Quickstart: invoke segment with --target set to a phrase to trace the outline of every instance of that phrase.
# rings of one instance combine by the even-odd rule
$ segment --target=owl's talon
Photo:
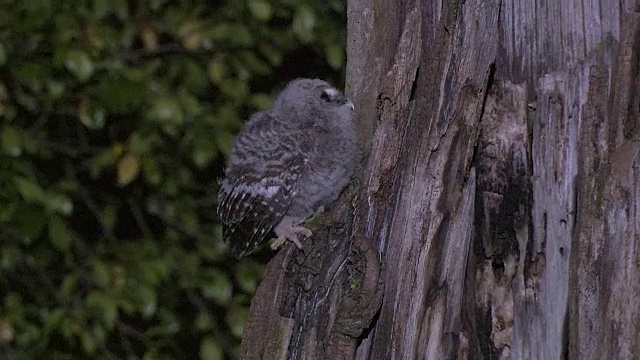
[[[272,250],[276,250],[280,247],[285,244],[287,240],[293,242],[298,249],[302,249],[302,245],[298,239],[294,237],[290,238],[286,237],[278,237],[280,238],[273,239],[270,246]]]
[[[282,245],[288,240],[294,243],[298,249],[303,249],[302,245],[298,238],[298,234],[307,237],[312,237],[312,231],[308,229],[303,226],[298,225],[299,221],[291,217],[285,217],[274,229],[277,238],[273,240],[270,247],[274,250],[278,248]]]
[[[270,247],[272,250],[276,250],[286,242],[286,238],[277,238],[273,239],[270,245]]]

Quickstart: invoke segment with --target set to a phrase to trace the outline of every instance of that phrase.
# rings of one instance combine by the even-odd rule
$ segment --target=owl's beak
[[[355,108],[353,102],[345,96],[339,93],[336,96],[336,98],[337,102],[341,105],[345,105],[351,108],[351,110],[355,110],[353,109]]]

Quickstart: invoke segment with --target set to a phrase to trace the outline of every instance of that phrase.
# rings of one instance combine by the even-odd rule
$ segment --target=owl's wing
[[[290,143],[282,142],[282,138],[276,132],[266,131],[254,131],[250,128],[237,139],[235,146],[241,147],[243,142],[249,138],[253,142],[250,155],[245,156],[241,164],[235,164],[225,179],[221,182],[218,197],[218,213],[223,225],[223,237],[227,242],[234,254],[239,257],[249,254],[267,237],[270,230],[282,220],[290,205],[300,177],[304,163],[303,157],[292,150]]]

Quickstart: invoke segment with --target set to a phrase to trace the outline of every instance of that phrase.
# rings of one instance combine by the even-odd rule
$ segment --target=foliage
[[[235,358],[249,302],[257,286],[267,254],[239,261],[229,258],[215,214],[217,182],[236,131],[249,113],[270,106],[273,92],[293,77],[304,75],[323,77],[336,82],[344,66],[344,1],[246,0],[193,1],[177,4],[163,0],[141,2],[109,1],[2,0],[0,7],[0,259],[0,357],[20,359],[138,358],[149,359],[193,358],[212,359]]]

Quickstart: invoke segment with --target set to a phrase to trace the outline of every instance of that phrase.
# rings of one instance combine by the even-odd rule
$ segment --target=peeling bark
[[[347,91],[356,104],[363,152],[362,166],[354,184],[327,214],[302,253],[288,246],[271,261],[252,305],[243,340],[244,358],[293,359],[629,359],[640,354],[640,99],[640,5],[634,1],[472,0],[461,2],[354,0],[349,2]]]

